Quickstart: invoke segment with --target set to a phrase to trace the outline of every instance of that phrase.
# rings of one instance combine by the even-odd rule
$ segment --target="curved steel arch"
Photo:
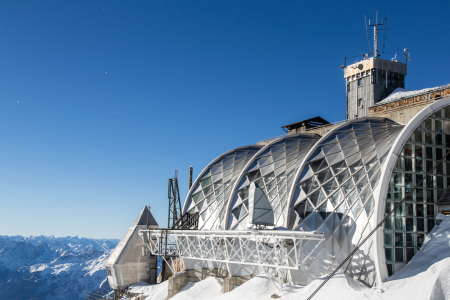
[[[384,217],[389,183],[394,167],[401,152],[409,138],[424,121],[439,110],[450,105],[450,97],[448,97],[430,104],[413,117],[406,125],[397,137],[392,146],[388,154],[388,158],[381,171],[381,178],[377,193],[373,195],[378,197],[374,210],[376,214],[376,221],[379,222]],[[377,283],[379,284],[388,277],[384,247],[384,230],[379,230],[376,234],[374,240],[375,245],[374,250],[376,259],[374,263],[377,270]]]
[[[304,270],[290,272],[294,282],[306,284],[326,273],[329,268],[343,260],[351,251],[362,235],[365,230],[369,229],[373,218],[373,205],[372,190],[377,187],[380,176],[380,166],[385,162],[388,151],[403,126],[391,120],[384,118],[367,117],[360,119],[352,120],[340,125],[329,132],[319,140],[306,156],[297,172],[295,180],[291,188],[287,219],[288,229],[324,232],[326,238],[322,245],[314,245],[309,242],[299,251],[309,252],[313,251],[315,259],[307,263]],[[368,271],[372,259],[367,259],[370,249],[370,245],[360,251],[358,256],[360,261],[346,265],[346,272],[353,276],[367,276],[366,282],[372,285],[374,273]]]
[[[228,199],[228,207],[226,212],[225,225],[225,229],[235,229],[239,226],[243,229],[247,228],[248,205],[244,204],[248,201],[248,188],[251,182],[256,182],[260,188],[262,188],[270,200],[275,214],[276,222],[276,226],[285,226],[285,221],[283,215],[283,211],[287,209],[286,200],[288,195],[289,187],[292,183],[293,176],[310,147],[311,147],[320,139],[320,135],[309,133],[302,133],[298,134],[285,136],[274,140],[262,148],[247,164],[239,176]]]
[[[183,207],[183,213],[190,211],[200,212],[199,229],[219,229],[225,213],[224,209],[227,205],[228,194],[238,174],[240,174],[241,170],[246,164],[262,147],[258,145],[249,145],[247,146],[239,147],[226,152],[217,157],[204,168],[194,182],[186,197]]]

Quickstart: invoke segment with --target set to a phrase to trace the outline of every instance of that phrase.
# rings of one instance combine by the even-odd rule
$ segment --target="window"
[[[111,268],[110,267],[106,267],[107,276],[112,276],[111,272]]]
[[[429,175],[412,196],[405,201],[395,213],[394,227],[391,220],[384,225],[385,235],[385,249],[387,266],[391,275],[398,270],[395,263],[407,263],[420,248],[426,236],[435,225],[434,220],[437,213],[437,208],[435,204],[443,194],[445,187],[449,185],[450,163],[445,166],[441,165],[436,168],[433,174]],[[409,141],[403,148],[402,155],[398,157],[396,166],[391,178],[390,190],[394,191],[394,202],[401,200],[406,193],[417,183],[423,179],[424,174],[434,166],[438,160],[442,158],[446,149],[439,146],[445,146],[448,141],[448,136],[442,133],[445,122],[450,121],[450,115],[445,115],[446,107],[427,118],[412,134]],[[394,207],[388,191],[386,207],[386,214]]]
[[[363,108],[363,101],[362,103],[363,99],[361,98],[359,99],[358,100],[358,104],[357,102],[358,108]]]
[[[362,79],[358,79],[358,86],[362,86]]]

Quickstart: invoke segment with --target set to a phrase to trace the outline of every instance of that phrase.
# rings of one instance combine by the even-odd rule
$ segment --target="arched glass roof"
[[[248,190],[251,182],[255,182],[264,192],[271,203],[274,213],[276,226],[285,226],[285,211],[289,191],[295,174],[303,159],[309,150],[321,137],[316,134],[302,133],[304,134],[291,135],[278,139],[265,146],[250,162],[239,178],[238,183],[234,189],[234,193],[230,196],[232,200],[228,212],[228,216],[227,229],[247,229],[248,204]]]
[[[219,229],[224,217],[231,189],[242,170],[247,163],[263,146],[252,145],[234,149],[223,154],[211,162],[200,174],[194,183],[186,198],[183,211],[200,212],[199,229]]]
[[[404,128],[394,144],[390,149],[389,158],[383,167],[380,185],[379,199],[376,209],[379,221],[424,177],[450,148],[450,141],[447,126],[450,121],[450,97],[431,103],[412,118]],[[378,230],[374,240],[378,258],[375,265],[382,281],[405,266],[415,253],[419,250],[429,231],[433,228],[437,212],[437,204],[439,200],[450,185],[450,165],[446,158],[405,201],[395,214],[388,218],[384,224],[384,230]]]
[[[380,178],[380,167],[386,160],[389,149],[404,126],[384,118],[364,118],[350,121],[334,129],[325,135],[311,151],[296,176],[293,196],[290,202],[288,214],[288,228],[293,230],[316,231],[325,233],[326,240],[320,245],[314,241],[306,242],[299,251],[306,254],[314,252],[310,259],[306,261],[304,270],[292,272],[299,282],[306,284],[326,273],[333,263],[338,264],[351,252],[365,230],[368,226],[374,205],[372,193]],[[367,259],[371,244],[363,246],[360,254],[346,267],[348,272],[361,278],[369,284],[373,284],[374,276],[373,259]]]

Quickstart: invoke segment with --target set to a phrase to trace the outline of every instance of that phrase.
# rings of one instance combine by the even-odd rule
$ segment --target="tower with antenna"
[[[385,27],[385,19],[378,22],[378,11],[374,23],[369,19],[369,27],[374,29],[367,30],[367,41],[369,44],[369,53],[363,53],[359,60],[347,66],[347,59],[359,56],[349,56],[344,59],[344,64],[342,67],[346,84],[347,119],[360,118],[369,115],[369,108],[381,101],[392,93],[397,88],[405,88],[405,78],[407,74],[407,60],[409,57],[408,49],[404,48],[405,61],[404,63],[397,60],[397,55],[402,53],[388,52],[384,51],[384,45],[382,52],[384,56],[391,55],[392,59],[385,59],[380,57],[379,47],[379,35],[383,38],[385,44],[386,40],[388,26]],[[373,30],[373,49],[370,49],[369,31]],[[380,31],[384,31],[384,35],[380,34]],[[352,52],[357,51],[358,48]]]

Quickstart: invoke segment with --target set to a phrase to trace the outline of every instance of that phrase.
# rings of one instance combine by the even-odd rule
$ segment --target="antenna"
[[[177,174],[177,168],[175,171],[175,178],[173,178],[169,179],[168,184],[168,197],[169,201],[168,224],[168,228],[171,228],[177,221],[181,216],[181,208],[179,191],[178,187]]]
[[[383,25],[384,25],[384,19],[379,25],[378,20],[378,10],[376,13],[376,19],[375,24],[370,24],[370,17],[369,20],[369,26],[373,26],[374,28],[374,48],[373,50],[374,58],[376,58],[381,55],[378,54],[378,26]]]
[[[189,169],[189,190],[191,189],[192,185],[193,169],[192,165]]]
[[[149,229],[150,223],[150,210],[151,206],[150,208],[150,202],[147,207],[148,208],[147,221],[147,229]]]

